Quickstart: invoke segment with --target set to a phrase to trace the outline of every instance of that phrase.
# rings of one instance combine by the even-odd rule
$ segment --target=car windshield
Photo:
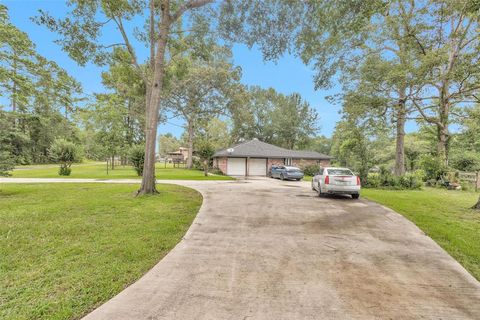
[[[353,174],[350,170],[346,169],[328,169],[328,174],[331,175],[338,175],[353,176]]]

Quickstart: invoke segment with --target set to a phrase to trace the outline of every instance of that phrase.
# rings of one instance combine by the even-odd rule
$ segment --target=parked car
[[[353,199],[358,199],[360,195],[361,183],[360,178],[353,173],[350,169],[346,168],[330,167],[322,168],[312,179],[312,190],[317,191],[319,196],[326,194],[346,194],[351,195]]]
[[[288,166],[272,166],[269,174],[271,178],[278,178],[282,180],[300,180],[303,178],[304,174],[302,170],[296,167]]]

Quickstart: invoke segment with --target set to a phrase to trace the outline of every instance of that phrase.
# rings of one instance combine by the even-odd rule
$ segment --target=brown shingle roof
[[[257,140],[259,139],[254,139],[239,144],[227,149],[221,150],[215,153],[213,157],[251,157],[274,158],[285,158],[304,159],[327,160],[332,158],[332,157],[313,151],[290,150],[273,145]]]

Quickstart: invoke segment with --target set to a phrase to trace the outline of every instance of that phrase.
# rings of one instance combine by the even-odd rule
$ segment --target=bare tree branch
[[[129,40],[128,35],[127,35],[122,22],[121,17],[116,18],[112,17],[113,20],[116,24],[125,42],[127,49],[130,54],[132,62],[133,63],[142,79],[148,84],[148,80],[138,62],[136,54],[134,49]]]

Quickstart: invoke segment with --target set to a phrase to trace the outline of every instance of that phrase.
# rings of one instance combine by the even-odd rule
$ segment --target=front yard
[[[80,184],[63,184],[32,184],[26,185],[14,184],[0,185],[0,319],[77,319],[112,297],[141,276],[153,266],[175,246],[185,233],[197,213],[202,201],[201,195],[195,190],[175,185],[157,185],[161,195],[151,197],[147,196],[134,198],[137,185]]]
[[[386,206],[401,214],[413,222],[442,247],[475,277],[480,280],[480,212],[470,209],[478,198],[478,194],[472,192],[450,191],[444,189],[426,188],[422,190],[396,190],[362,189],[362,196]]]
[[[106,164],[99,162],[86,162],[88,163],[72,164],[72,172],[70,176],[58,176],[58,165],[43,165],[21,166],[17,167],[12,173],[12,177],[19,178],[83,178],[106,179],[125,179],[136,178],[141,179],[136,174],[132,166],[118,166],[113,170],[109,169],[107,174]],[[174,180],[232,180],[231,176],[211,175],[205,177],[203,171],[194,169],[174,168],[170,165],[165,168],[164,164],[157,163],[156,168],[156,175],[157,179]]]

